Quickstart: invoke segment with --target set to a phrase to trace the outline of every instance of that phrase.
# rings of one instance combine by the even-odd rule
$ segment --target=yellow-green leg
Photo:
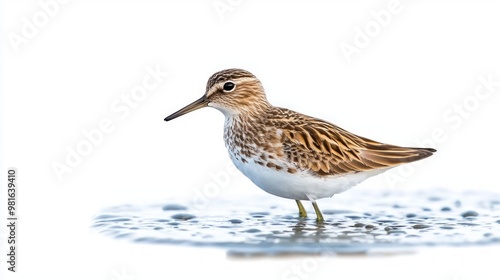
[[[314,201],[312,201],[312,204],[316,213],[317,218],[316,221],[319,222],[324,222],[324,219],[322,214],[316,202]]]
[[[307,214],[305,209],[301,202],[299,200],[295,200],[299,209],[299,216],[300,218],[304,218],[307,217]]]

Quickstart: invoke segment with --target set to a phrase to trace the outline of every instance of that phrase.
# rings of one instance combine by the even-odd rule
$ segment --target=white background
[[[271,279],[280,278],[287,269],[304,261],[303,257],[236,261],[227,258],[222,250],[173,247],[137,246],[89,235],[89,221],[100,208],[126,202],[169,200],[191,200],[213,181],[210,174],[224,172],[229,160],[222,139],[223,115],[212,109],[203,109],[167,123],[162,118],[202,96],[208,76],[219,70],[235,67],[249,70],[262,80],[271,103],[328,120],[354,133],[384,142],[406,146],[434,146],[439,152],[410,170],[394,170],[391,177],[382,175],[364,182],[354,196],[363,194],[361,189],[430,188],[498,190],[498,122],[500,118],[500,86],[495,86],[489,95],[480,100],[473,95],[482,78],[500,82],[499,3],[484,1],[401,1],[387,23],[374,32],[367,43],[347,58],[341,49],[342,44],[356,45],[357,28],[364,30],[374,22],[374,15],[388,10],[388,1],[361,1],[329,3],[318,1],[71,1],[59,5],[46,22],[27,38],[22,33],[26,23],[44,11],[39,1],[1,1],[1,171],[3,179],[8,167],[18,167],[19,175],[19,274],[6,273],[3,259],[0,273],[14,279],[119,279],[115,273],[124,270],[135,279],[166,279],[173,275],[252,278],[266,275]],[[498,247],[483,248],[426,250],[418,255],[377,258],[323,258],[315,271],[307,275],[311,279],[343,275],[393,277],[406,273],[404,279],[474,279],[477,272],[494,269],[486,254],[500,255]],[[111,120],[113,128],[82,160],[59,178],[54,171],[54,164],[65,164],[69,149],[74,149],[86,139],[83,131],[96,130],[103,119]],[[125,97],[148,76],[147,67],[170,73],[125,117],[111,107]],[[262,195],[261,191],[241,174],[231,175],[229,186],[218,190],[220,194],[241,202],[245,196]],[[467,117],[453,112],[465,103]],[[438,143],[425,141],[441,131]],[[428,266],[438,263],[437,271],[430,273]],[[18,45],[12,43],[13,37],[25,39]],[[334,206],[334,199],[319,202]]]

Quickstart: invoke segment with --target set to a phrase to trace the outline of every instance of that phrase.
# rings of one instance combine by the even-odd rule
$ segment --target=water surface
[[[110,237],[140,243],[219,247],[234,255],[325,254],[356,254],[408,252],[420,247],[449,245],[454,246],[483,245],[500,243],[500,194],[480,192],[471,192],[454,193],[440,190],[431,192],[391,192],[381,193],[365,192],[360,196],[345,198],[341,195],[331,199],[320,200],[318,204],[322,207],[325,222],[317,224],[313,210],[309,209],[309,217],[304,219],[298,218],[295,202],[266,195],[240,200],[221,200],[213,199],[209,208],[197,210],[188,203],[169,203],[145,205],[123,205],[108,208],[97,214],[92,225],[95,230]]]

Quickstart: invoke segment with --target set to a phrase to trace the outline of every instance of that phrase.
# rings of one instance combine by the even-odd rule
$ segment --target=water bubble
[[[478,216],[478,213],[476,211],[470,210],[465,212],[464,212],[460,215],[465,218],[468,217],[474,217]]]
[[[188,208],[182,205],[176,204],[166,204],[168,205],[164,205],[162,208],[163,211],[184,211],[188,209]]]
[[[180,214],[176,214],[172,216],[173,219],[178,220],[182,220],[186,221],[191,219],[196,218],[196,216],[189,214],[182,213]]]

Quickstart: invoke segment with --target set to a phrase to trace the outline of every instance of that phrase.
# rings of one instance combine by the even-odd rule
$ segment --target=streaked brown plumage
[[[305,211],[299,200],[309,199],[313,204],[319,221],[324,220],[314,199],[332,196],[353,186],[367,178],[399,165],[429,157],[436,150],[428,148],[408,148],[385,144],[356,135],[325,121],[298,113],[291,110],[272,106],[267,100],[261,83],[255,76],[246,70],[236,69],[228,69],[213,74],[207,83],[205,95],[198,100],[166,118],[166,122],[198,108],[209,106],[220,110],[225,116],[224,139],[231,158],[239,170],[265,191],[279,196],[297,200],[301,217],[305,217]]]

